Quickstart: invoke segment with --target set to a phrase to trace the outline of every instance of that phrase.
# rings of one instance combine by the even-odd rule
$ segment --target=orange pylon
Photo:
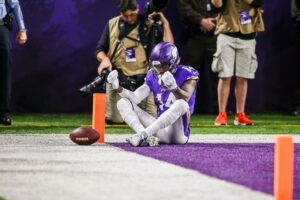
[[[105,117],[106,99],[106,95],[103,93],[94,93],[93,96],[93,103],[92,122],[92,127],[96,130],[97,130],[100,136],[100,137],[97,142],[103,143],[104,142],[105,126]]]
[[[287,135],[289,136],[278,136],[276,141],[275,150],[274,172],[274,192],[275,200],[293,200],[293,179],[294,157],[294,146],[292,136]]]

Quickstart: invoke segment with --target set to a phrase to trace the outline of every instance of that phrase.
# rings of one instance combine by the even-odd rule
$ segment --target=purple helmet
[[[160,42],[162,43],[158,43],[153,49],[151,53],[150,58],[151,65],[154,69],[157,73],[158,72],[157,67],[163,65],[169,65],[169,70],[171,73],[175,73],[177,69],[178,63],[179,65],[180,59],[179,54],[177,48],[174,44],[167,42]]]

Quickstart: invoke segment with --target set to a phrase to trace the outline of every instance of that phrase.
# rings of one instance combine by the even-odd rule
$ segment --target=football
[[[100,136],[98,132],[94,129],[89,127],[79,127],[72,131],[69,136],[71,140],[75,143],[79,145],[90,145],[94,143],[98,140]]]

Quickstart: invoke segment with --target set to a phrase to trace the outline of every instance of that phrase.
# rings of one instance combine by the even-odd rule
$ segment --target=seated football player
[[[145,83],[133,92],[119,86],[118,73],[115,69],[108,75],[107,82],[119,93],[122,98],[118,101],[117,106],[123,119],[136,133],[125,140],[133,146],[139,146],[144,142],[151,146],[155,146],[160,143],[173,144],[183,144],[187,143],[190,135],[190,117],[194,110],[196,92],[196,88],[198,80],[198,71],[191,67],[179,64],[180,59],[177,48],[174,44],[166,42],[161,42],[154,47],[150,56],[150,62],[152,67],[148,72],[146,78]],[[153,117],[140,108],[138,104],[149,95],[150,92],[153,92],[157,109],[157,118]]]

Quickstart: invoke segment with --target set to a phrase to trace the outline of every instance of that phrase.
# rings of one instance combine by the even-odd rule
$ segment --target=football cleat
[[[158,146],[159,144],[159,138],[158,138],[154,136],[149,136],[148,138],[147,136],[146,142],[149,146],[153,147],[154,146]]]
[[[140,133],[135,133],[137,134],[132,135],[127,138],[126,137],[126,141],[130,144],[135,147],[139,146],[145,141],[145,137],[144,134]]]

